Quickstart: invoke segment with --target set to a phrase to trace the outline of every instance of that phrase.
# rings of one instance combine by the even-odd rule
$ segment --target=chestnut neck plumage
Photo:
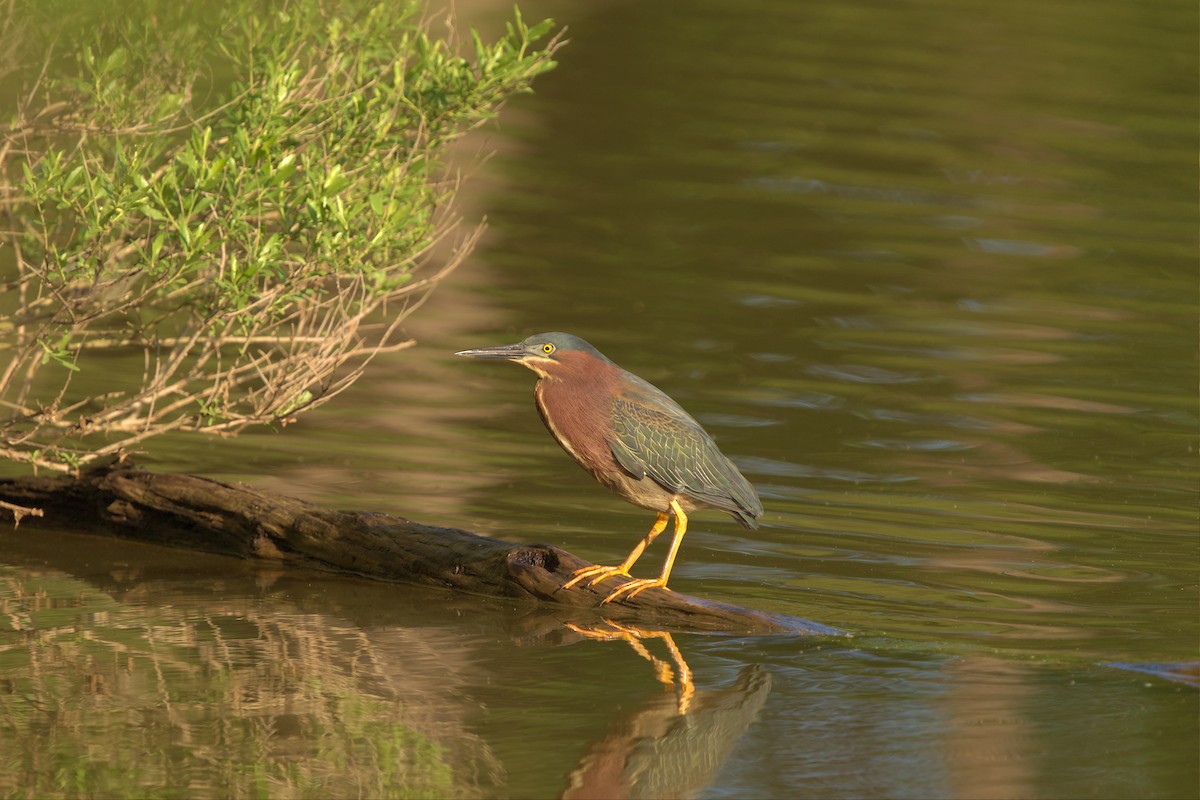
[[[617,392],[622,370],[611,362],[596,359],[582,351],[560,352],[554,366],[540,377],[535,387],[535,399],[540,416],[553,437],[578,463],[599,479],[604,466],[612,461],[607,442],[613,426],[611,411],[613,398]]]

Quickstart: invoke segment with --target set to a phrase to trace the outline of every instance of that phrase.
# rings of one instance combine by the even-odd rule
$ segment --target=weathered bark
[[[97,468],[78,477],[30,477],[0,480],[0,501],[46,511],[40,519],[27,518],[23,526],[55,526],[104,533],[157,544],[319,569],[387,581],[424,583],[479,594],[525,598],[577,608],[597,607],[614,585],[612,581],[591,588],[584,582],[566,591],[562,587],[574,571],[589,564],[562,549],[546,545],[515,545],[462,530],[429,526],[381,513],[326,510],[295,498],[267,495],[242,484],[228,484],[192,475],[150,473],[126,463]],[[679,631],[746,633],[836,634],[838,630],[807,621],[704,600],[668,591],[652,589],[600,609],[605,619]]]

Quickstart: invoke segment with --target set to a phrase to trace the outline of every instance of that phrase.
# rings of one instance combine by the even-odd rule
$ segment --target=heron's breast
[[[611,402],[608,395],[590,391],[591,387],[570,386],[560,380],[544,379],[536,383],[535,394],[538,409],[544,423],[557,442],[578,462],[592,472],[614,460],[607,444],[612,431]]]

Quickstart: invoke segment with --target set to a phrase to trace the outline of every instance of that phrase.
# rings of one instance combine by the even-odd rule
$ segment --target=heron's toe
[[[612,567],[596,565],[576,570],[571,579],[563,585],[562,589],[569,589],[590,577],[594,578],[588,585],[593,586],[610,577],[617,576],[629,576],[628,572],[620,567]]]
[[[634,597],[647,589],[654,588],[662,588],[670,592],[664,580],[660,578],[652,579],[635,579],[619,586],[602,601],[601,606],[619,599]]]

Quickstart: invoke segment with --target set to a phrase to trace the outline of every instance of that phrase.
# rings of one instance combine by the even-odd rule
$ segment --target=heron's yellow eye
[[[553,344],[549,343],[544,343],[541,348],[544,354],[548,355],[554,352],[556,348]]]

